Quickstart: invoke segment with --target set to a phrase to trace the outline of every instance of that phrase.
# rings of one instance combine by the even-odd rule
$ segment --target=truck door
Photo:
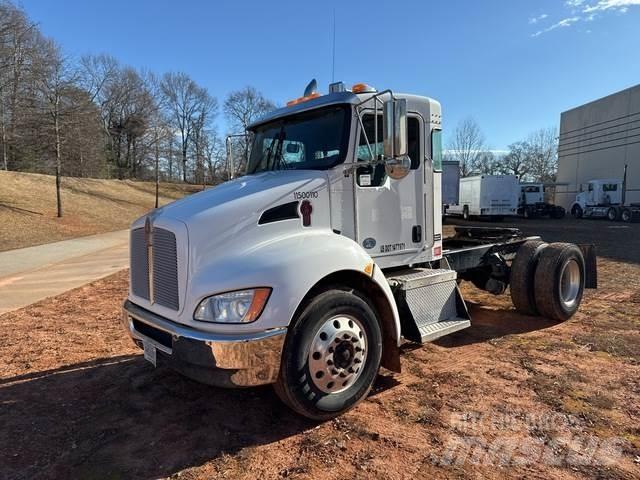
[[[423,195],[424,157],[424,126],[421,117],[409,114],[407,123],[408,151],[412,164],[410,173],[402,180],[395,180],[388,177],[385,172],[384,165],[364,166],[357,169],[355,181],[356,197],[356,239],[368,252],[374,258],[401,255],[420,251],[426,239],[432,242],[433,233],[425,232],[425,203],[433,197]],[[381,154],[383,149],[382,138],[382,115],[378,116],[378,128],[377,145],[374,139],[374,114],[364,114],[363,124],[373,153]],[[356,154],[359,161],[370,161],[371,155],[365,137],[361,130]]]

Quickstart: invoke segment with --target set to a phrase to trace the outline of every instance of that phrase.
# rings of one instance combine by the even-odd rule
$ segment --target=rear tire
[[[573,244],[561,243],[552,243],[541,252],[535,274],[534,287],[534,293],[537,310],[543,316],[558,321],[564,321],[572,317],[578,309],[582,299],[585,283],[585,262],[580,248]]]
[[[534,282],[536,269],[540,254],[547,245],[546,243],[538,240],[531,240],[524,243],[518,250],[516,256],[511,265],[510,284],[510,292],[513,304],[517,311],[522,314],[536,316],[538,312],[536,305],[534,291]]]
[[[628,223],[632,221],[632,215],[633,217],[631,210],[627,208],[624,208],[621,212],[620,217],[622,221],[623,222]]]
[[[551,217],[551,218],[556,219],[561,219],[565,217],[565,210],[563,207],[557,206],[552,210]]]
[[[470,220],[470,216],[468,206],[465,205],[463,208],[463,218],[465,221],[469,221]]]
[[[382,337],[381,328],[374,309],[356,292],[343,290],[336,287],[322,292],[309,302],[290,329],[284,346],[280,374],[275,387],[276,392],[285,404],[301,415],[314,420],[327,420],[343,414],[367,396],[378,373],[382,352]]]
[[[607,216],[608,220],[612,221],[616,221],[618,218],[618,212],[616,208],[612,207],[610,207],[607,212]]]

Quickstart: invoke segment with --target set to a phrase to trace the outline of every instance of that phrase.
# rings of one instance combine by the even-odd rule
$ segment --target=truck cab
[[[581,185],[581,191],[577,194],[574,202],[571,206],[571,212],[576,218],[587,217],[608,217],[611,212],[613,217],[611,220],[616,220],[618,216],[616,206],[622,205],[623,187],[623,181],[616,179],[595,179]]]
[[[546,187],[556,185],[540,183],[526,182],[520,184],[520,193],[517,214],[525,218],[533,218],[547,216],[554,219],[559,219],[565,217],[565,212],[564,208],[547,202],[545,199]]]
[[[508,245],[479,244],[476,238],[468,250],[451,248],[445,261],[441,217],[441,179],[442,157],[440,104],[431,98],[376,90],[365,84],[355,84],[349,92],[342,83],[332,84],[327,95],[319,95],[313,81],[303,95],[249,126],[252,145],[245,175],[150,212],[131,225],[130,291],[123,310],[123,324],[151,364],[169,366],[198,381],[224,387],[243,387],[273,383],[280,398],[296,412],[313,419],[327,419],[342,413],[367,396],[380,366],[400,372],[399,345],[404,341],[427,342],[470,326],[469,315],[457,285],[458,274],[495,293],[503,292],[509,280],[509,261],[524,241],[507,232]],[[561,258],[572,267],[544,277],[567,285],[566,297],[540,302],[549,317],[568,318],[578,308],[585,283],[585,262],[577,246]],[[533,277],[528,272],[514,291],[521,293],[533,288]],[[545,291],[560,293],[561,289],[544,285]],[[449,261],[458,265],[458,271],[447,265]],[[533,257],[522,265],[534,264]]]

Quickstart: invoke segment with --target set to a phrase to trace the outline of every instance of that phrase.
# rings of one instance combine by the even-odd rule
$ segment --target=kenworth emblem
[[[144,229],[145,233],[145,239],[147,258],[148,279],[149,285],[149,299],[152,304],[154,303],[153,280],[153,230],[152,221],[150,217],[148,216],[145,221],[145,225]]]

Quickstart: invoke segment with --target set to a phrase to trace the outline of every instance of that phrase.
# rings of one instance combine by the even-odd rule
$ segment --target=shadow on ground
[[[239,390],[220,389],[193,382],[165,368],[154,369],[137,354],[103,359],[77,364],[54,370],[32,373],[0,380],[0,425],[0,462],[3,478],[20,479],[59,478],[133,478],[152,479],[171,475],[186,468],[197,466],[226,454],[237,454],[243,449],[271,443],[312,428],[318,425],[295,414],[283,406],[270,387]],[[393,377],[381,375],[370,395],[374,396],[398,384]]]
[[[198,465],[227,453],[236,453],[244,448],[270,443],[311,428],[314,424],[299,417],[283,406],[269,387],[244,390],[224,390],[192,382],[165,368],[154,370],[140,355],[102,359],[61,369],[24,375],[2,380],[0,384],[0,446],[0,461],[3,478],[141,478],[150,479],[170,475],[189,467]],[[39,465],[47,465],[47,471],[40,470]]]
[[[467,305],[471,318],[471,326],[465,329],[432,342],[440,346],[450,348],[485,342],[510,335],[522,334],[541,330],[555,326],[558,322],[539,317],[521,315],[513,310],[498,310],[486,308],[479,304],[467,301]]]

